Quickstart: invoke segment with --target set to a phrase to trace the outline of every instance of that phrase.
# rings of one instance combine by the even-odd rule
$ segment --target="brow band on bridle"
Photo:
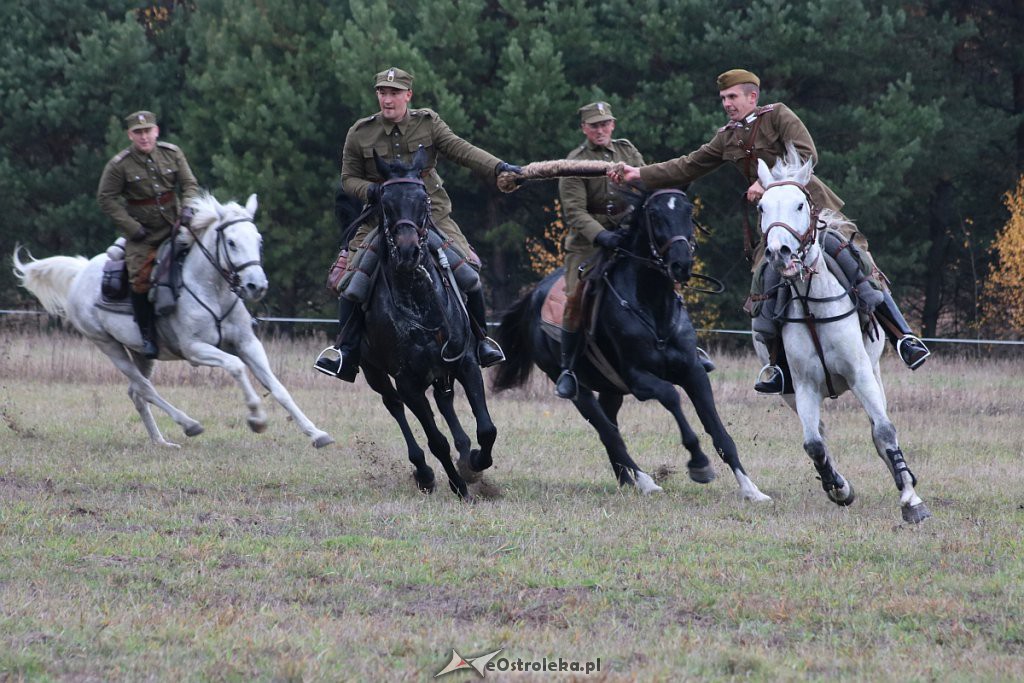
[[[675,235],[659,247],[655,248],[657,257],[662,257],[675,242],[681,241],[685,241],[690,248],[692,254],[695,250],[695,245],[690,239],[682,235]],[[679,195],[684,199],[688,200],[686,193],[681,190],[673,188],[658,190],[649,195],[646,201],[647,204],[656,197],[663,195]],[[645,210],[645,222],[647,226],[649,240],[654,249],[653,234],[650,227],[650,222]]]

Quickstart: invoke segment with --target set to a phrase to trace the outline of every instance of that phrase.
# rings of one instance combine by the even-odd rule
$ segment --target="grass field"
[[[225,374],[180,363],[159,365],[157,388],[207,428],[203,435],[187,440],[165,415],[157,421],[181,450],[152,447],[126,393],[126,385],[101,353],[77,337],[6,333],[0,344],[0,681],[247,681],[430,680],[450,661],[453,648],[467,658],[502,649],[492,663],[505,667],[558,662],[600,665],[587,681],[796,680],[1018,681],[1024,679],[1024,477],[1021,466],[1024,359],[968,360],[937,356],[915,374],[884,358],[891,415],[933,518],[916,527],[902,524],[893,482],[872,448],[866,418],[850,396],[828,405],[824,416],[840,470],[857,487],[858,499],[850,509],[829,504],[802,449],[798,421],[777,399],[755,396],[750,387],[757,364],[752,355],[720,356],[712,379],[719,407],[754,482],[774,500],[758,506],[738,499],[736,482],[716,457],[717,480],[704,486],[689,481],[674,424],[660,406],[627,400],[620,419],[624,437],[641,466],[661,473],[665,494],[647,498],[617,487],[594,431],[539,378],[526,390],[490,397],[499,433],[487,496],[462,504],[442,484],[432,497],[417,493],[398,430],[365,384],[343,385],[308,369],[324,339],[268,342],[273,367],[305,412],[338,443],[316,451],[276,404],[267,404],[271,428],[259,435],[247,431],[240,393]],[[488,671],[486,678],[566,680],[583,674]],[[439,681],[479,680],[475,671],[458,671]]]

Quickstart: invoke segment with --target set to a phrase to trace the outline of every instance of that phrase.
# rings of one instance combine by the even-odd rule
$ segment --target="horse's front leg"
[[[315,424],[301,411],[287,390],[273,373],[263,345],[254,335],[249,335],[236,345],[239,356],[257,379],[288,412],[304,434],[309,437],[313,446],[319,448],[334,443],[334,439],[327,433],[317,428]]]
[[[822,488],[833,502],[841,506],[848,506],[854,501],[855,493],[851,484],[834,468],[833,461],[819,429],[821,417],[821,397],[817,392],[817,384],[796,383],[796,407],[803,429],[803,448],[811,459],[820,477]]]
[[[574,401],[574,405],[584,418],[594,426],[606,451],[620,486],[635,484],[642,493],[648,494],[662,491],[661,487],[656,484],[651,476],[639,468],[629,454],[616,424],[611,421],[602,408],[591,390],[580,385],[578,396]]]
[[[706,371],[699,365],[694,364],[687,367],[679,377],[681,385],[690,400],[705,431],[712,439],[713,445],[721,459],[729,466],[738,484],[741,497],[754,502],[763,502],[771,500],[770,496],[762,493],[746,472],[739,458],[738,451],[734,441],[727,431],[717,411],[712,388]],[[669,409],[682,414],[677,391],[673,385],[670,392],[666,392],[669,400],[674,401]]]
[[[458,455],[457,465],[462,476],[469,483],[474,483],[479,477],[470,466],[470,460],[472,443],[469,436],[463,427],[454,408],[454,389],[447,384],[447,379],[435,380],[433,388],[434,400],[451,433],[456,451]]]
[[[395,420],[399,426],[407,447],[407,456],[415,469],[414,476],[418,489],[424,493],[430,494],[434,492],[436,484],[434,470],[426,463],[424,451],[417,442],[405,414],[405,406],[391,382],[390,378],[386,372],[374,366],[364,364],[362,367],[366,383],[379,394],[385,407]]]
[[[182,344],[182,355],[189,361],[202,365],[222,368],[230,374],[242,390],[246,406],[249,410],[247,421],[250,428],[253,432],[260,433],[265,432],[267,425],[267,421],[259,395],[254,389],[246,373],[246,366],[240,358],[223,351],[208,343],[193,339],[186,344]]]
[[[459,376],[459,381],[465,391],[476,422],[476,437],[479,449],[471,449],[469,463],[472,472],[480,472],[492,466],[492,451],[497,435],[497,429],[490,415],[486,400],[486,396],[481,369],[471,361],[464,361]]]
[[[469,497],[466,482],[459,473],[452,460],[450,444],[437,426],[432,410],[423,389],[416,386],[413,381],[396,379],[396,389],[401,400],[418,419],[426,435],[429,449],[432,453],[441,463],[449,479],[449,484],[452,491],[464,499]]]
[[[869,416],[872,427],[872,438],[878,454],[886,465],[900,494],[900,503],[902,518],[909,523],[919,523],[931,516],[929,509],[915,491],[916,478],[907,466],[904,455],[898,444],[897,432],[885,411],[886,403],[884,393],[875,373],[865,373],[863,380],[852,383],[851,389],[861,402]]]

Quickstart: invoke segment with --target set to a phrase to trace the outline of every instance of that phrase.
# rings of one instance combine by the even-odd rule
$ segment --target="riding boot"
[[[908,324],[888,291],[883,295],[883,304],[874,311],[875,315],[883,321],[882,326],[889,340],[901,359],[912,371],[920,367],[930,354],[930,350],[926,346],[921,339],[912,333]]]
[[[557,397],[574,400],[578,397],[578,381],[574,370],[581,343],[582,333],[577,330],[563,329],[561,333],[561,366],[562,370],[557,380],[555,389]]]
[[[322,351],[315,362],[314,369],[347,382],[354,382],[358,370],[364,319],[363,311],[360,305],[342,296],[339,300],[339,323],[340,329],[335,345]]]
[[[781,327],[777,319],[778,301],[784,294],[781,285],[781,277],[775,269],[769,266],[762,268],[762,281],[760,289],[765,297],[762,301],[760,310],[751,323],[756,337],[765,344],[770,354],[770,362],[760,370],[755,387],[755,392],[767,394],[781,394],[784,389],[784,379],[783,372],[776,361],[781,345]]]
[[[486,335],[487,323],[482,288],[478,288],[467,293],[467,310],[474,320],[479,330],[480,337],[477,347],[478,362],[481,367],[486,368],[505,361],[505,353],[494,339]]]
[[[134,318],[139,328],[142,339],[142,345],[141,354],[148,359],[155,359],[160,355],[156,341],[156,319],[153,306],[148,297],[148,293],[142,293],[131,291],[131,300]]]
[[[787,384],[791,384],[788,368],[781,336],[767,337],[761,336],[769,350],[769,363],[762,368],[758,376],[759,378],[754,388],[757,393],[779,395],[785,392]]]
[[[844,243],[832,234],[827,234],[823,241],[826,253],[836,261],[849,283],[854,286],[857,296],[858,309],[865,313],[869,314],[877,308],[883,301],[882,292],[872,286],[862,268],[861,260],[855,255],[853,245],[848,242]]]

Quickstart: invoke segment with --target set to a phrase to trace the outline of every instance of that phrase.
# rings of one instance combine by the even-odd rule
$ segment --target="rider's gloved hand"
[[[596,235],[594,242],[599,246],[606,249],[615,249],[620,245],[624,237],[624,232],[604,230]]]
[[[367,203],[374,204],[378,203],[380,199],[381,189],[381,183],[372,183],[367,188]]]
[[[500,161],[495,168],[495,174],[498,175],[504,172],[512,173],[518,175],[522,175],[522,168],[519,166]]]

